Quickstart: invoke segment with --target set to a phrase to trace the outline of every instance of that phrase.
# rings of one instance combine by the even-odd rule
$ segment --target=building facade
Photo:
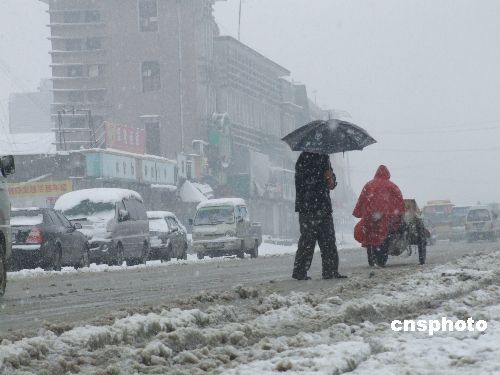
[[[104,1],[82,0],[49,0],[50,30],[54,100],[52,107],[52,117],[60,149],[77,149],[90,146],[101,146],[105,144],[102,122],[107,121],[145,129],[147,153],[173,158],[179,152],[190,150],[193,139],[198,139],[203,125],[215,108],[215,94],[211,87],[212,75],[213,35],[218,31],[212,13],[213,0],[110,0]]]

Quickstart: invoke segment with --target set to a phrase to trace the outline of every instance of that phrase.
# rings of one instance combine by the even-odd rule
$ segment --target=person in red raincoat
[[[397,185],[390,181],[390,172],[386,166],[380,165],[377,170],[374,178],[365,185],[363,189],[353,212],[353,216],[362,220],[355,226],[354,236],[356,240],[362,244],[367,250],[368,262],[370,266],[373,266],[375,261],[379,266],[384,266],[388,257],[387,239],[389,234],[394,232],[398,229],[405,211],[404,200],[401,192]]]

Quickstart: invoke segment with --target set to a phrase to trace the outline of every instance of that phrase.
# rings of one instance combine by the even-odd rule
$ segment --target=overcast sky
[[[311,97],[316,96],[318,105],[347,111],[355,122],[369,131],[380,142],[361,152],[351,153],[350,160],[354,189],[358,192],[364,183],[371,178],[378,164],[386,164],[406,197],[416,197],[420,204],[429,199],[451,199],[457,203],[500,201],[500,21],[500,0],[244,0],[241,34],[242,41],[289,69],[295,80],[307,84]],[[50,74],[48,67],[49,62],[45,5],[36,0],[0,0],[0,123],[6,123],[5,105],[10,92],[37,88],[39,79]],[[216,3],[216,17],[223,34],[237,35],[238,13],[238,0]]]

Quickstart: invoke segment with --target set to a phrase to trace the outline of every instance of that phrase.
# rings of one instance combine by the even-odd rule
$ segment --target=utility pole
[[[177,0],[177,12],[178,34],[178,58],[179,70],[178,74],[179,94],[179,110],[180,120],[181,142],[181,149],[184,154],[185,149],[184,120],[183,97],[183,62],[182,39],[182,27],[181,4],[181,0]]]

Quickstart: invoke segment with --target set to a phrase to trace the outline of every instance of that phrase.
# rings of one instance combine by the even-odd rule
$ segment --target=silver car
[[[54,209],[61,212],[72,222],[81,224],[82,228],[80,231],[86,235],[89,241],[91,261],[98,263],[105,262],[109,264],[120,265],[126,260],[129,264],[146,262],[149,256],[150,246],[150,241],[148,221],[144,204],[141,196],[136,192],[131,190],[114,188],[96,188],[75,191],[62,195],[56,202]]]
[[[150,259],[159,259],[163,261],[169,261],[173,258],[186,260],[187,256],[188,243],[187,236],[187,230],[173,213],[166,211],[148,211],[147,214],[149,221],[149,226],[151,242],[151,248]]]

